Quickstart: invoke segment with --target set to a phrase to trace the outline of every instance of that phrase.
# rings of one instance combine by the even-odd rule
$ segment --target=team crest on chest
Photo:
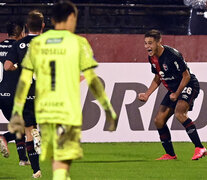
[[[168,70],[168,66],[165,64],[163,64],[163,68],[166,72]]]

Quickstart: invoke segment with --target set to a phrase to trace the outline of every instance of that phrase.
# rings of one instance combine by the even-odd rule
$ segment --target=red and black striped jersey
[[[151,69],[152,73],[159,75],[160,78],[163,84],[169,91],[174,92],[176,91],[182,79],[182,73],[187,70],[188,70],[191,76],[191,80],[189,81],[197,81],[197,80],[194,74],[190,73],[190,71],[181,53],[177,50],[171,47],[164,45],[164,50],[162,54],[159,58],[154,56],[150,57],[149,55],[149,61],[151,65]]]

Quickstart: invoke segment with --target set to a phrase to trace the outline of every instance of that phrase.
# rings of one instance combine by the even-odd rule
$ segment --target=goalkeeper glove
[[[105,105],[103,106],[105,111],[106,119],[108,121],[109,125],[107,129],[109,130],[107,131],[114,131],[116,130],[117,122],[117,116],[110,102],[107,100]]]
[[[13,115],[12,116],[8,125],[8,128],[9,132],[14,133],[15,133],[15,134],[17,138],[17,139],[21,139],[22,135],[23,133],[24,135],[24,131],[25,123],[22,117],[23,116],[21,116],[17,113],[16,113]]]

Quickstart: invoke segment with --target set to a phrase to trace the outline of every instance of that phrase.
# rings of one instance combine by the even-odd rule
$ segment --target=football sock
[[[17,139],[15,140],[18,154],[19,156],[19,160],[26,161],[28,161],[28,159],[26,155],[25,140],[25,136],[22,136],[22,139]]]
[[[11,141],[16,139],[16,138],[15,134],[9,133],[11,132],[7,132],[3,134],[3,135],[7,142]]]
[[[34,148],[34,144],[33,141],[28,141],[27,143],[26,141],[26,146],[28,155],[31,165],[32,168],[34,173],[36,173],[39,169],[40,171],[39,162],[39,156],[36,152]]]
[[[188,135],[195,146],[196,147],[204,148],[203,147],[203,145],[202,145],[196,129],[194,122],[189,118],[183,123],[183,125],[185,128]]]
[[[170,156],[175,156],[174,150],[171,140],[171,136],[167,125],[164,125],[164,127],[160,129],[158,129],[158,134],[159,132],[161,143],[162,141],[162,146],[163,146],[167,154],[172,155]]]
[[[57,169],[53,171],[53,180],[68,180],[68,176],[67,175],[68,173],[66,169]]]
[[[66,180],[71,180],[70,175],[69,177],[68,175]]]

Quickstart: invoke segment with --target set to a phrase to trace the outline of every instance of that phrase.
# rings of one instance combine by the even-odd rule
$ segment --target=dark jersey
[[[207,35],[207,20],[205,16],[204,18],[204,14],[206,11],[206,9],[194,9],[193,7],[190,20],[190,31],[191,35]]]
[[[190,82],[197,81],[197,80],[194,74],[191,74],[189,69],[181,53],[175,49],[168,46],[163,46],[164,48],[164,50],[162,54],[159,58],[152,56],[154,57],[149,57],[149,61],[151,64],[151,69],[153,73],[159,75],[160,78],[163,84],[169,91],[174,92],[176,91],[182,79],[182,73],[187,70],[189,71],[191,77]]]
[[[20,72],[19,70],[13,71],[4,71],[3,65],[4,67],[4,63],[7,59],[8,52],[12,47],[16,40],[8,39],[7,39],[0,43],[0,98],[2,98],[13,97],[15,93],[16,86],[18,81],[18,78],[20,74]]]
[[[14,65],[15,64],[17,63],[20,70],[21,72],[21,63],[26,53],[29,46],[30,41],[37,35],[29,35],[20,40],[15,42],[13,45],[13,46],[9,52],[8,55],[7,59],[11,61]],[[35,94],[35,86],[34,79],[33,81],[30,88],[28,95],[28,98],[33,98]]]

